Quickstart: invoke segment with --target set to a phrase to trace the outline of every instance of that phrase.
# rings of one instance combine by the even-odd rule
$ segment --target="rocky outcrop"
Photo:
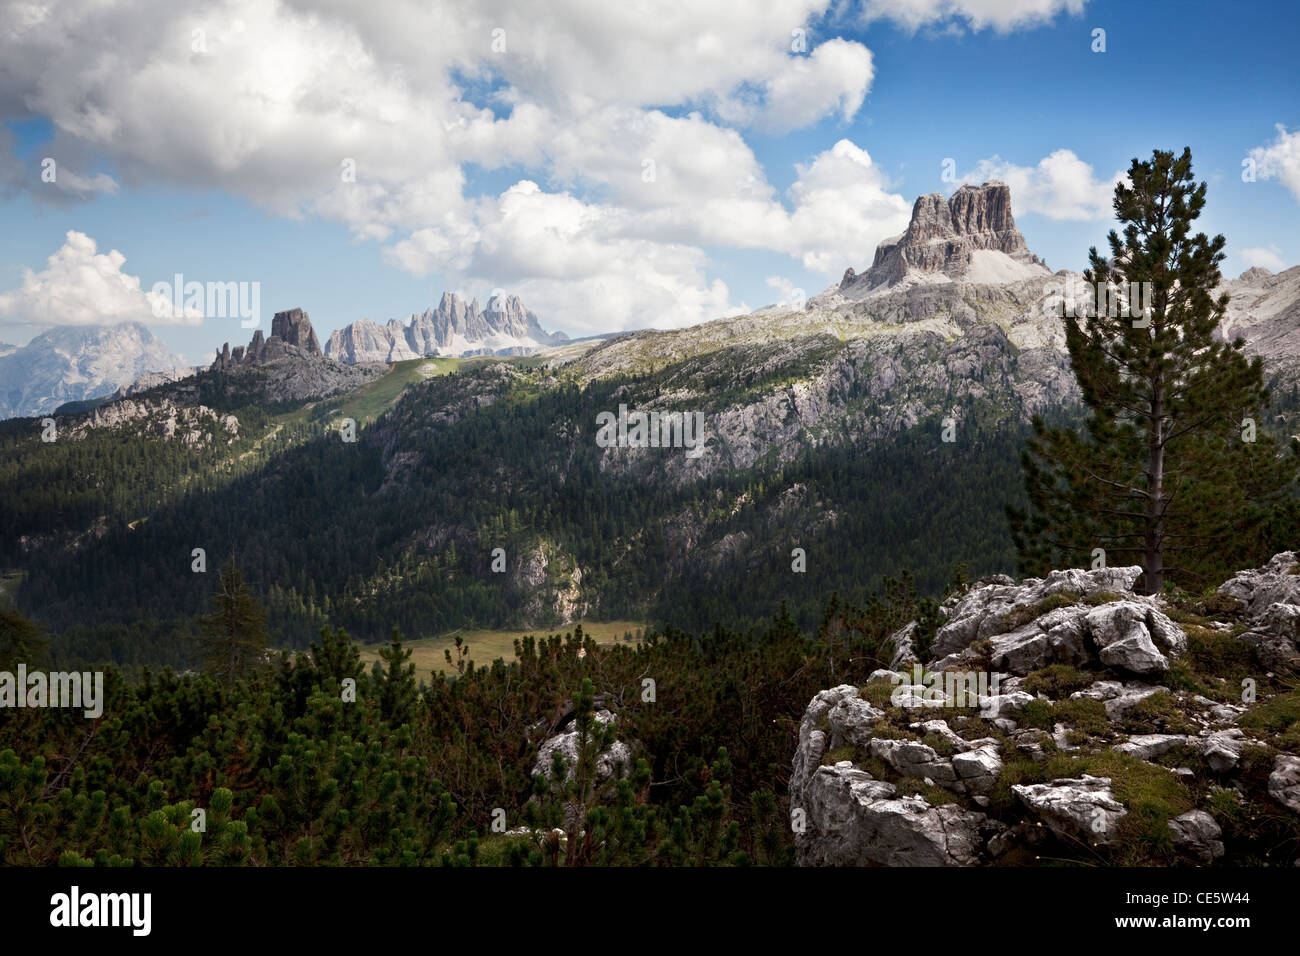
[[[572,779],[580,756],[581,735],[577,727],[571,724],[568,730],[546,739],[539,748],[533,769],[533,775],[550,779],[556,752],[564,759],[566,779]],[[597,780],[602,782],[616,776],[625,776],[631,771],[631,750],[625,742],[616,739],[598,755],[595,769]],[[606,709],[598,708],[594,713],[594,720],[603,725],[613,725],[616,721],[615,715]]]
[[[947,622],[938,629],[931,649],[941,667],[960,661],[960,654],[977,641],[988,640],[992,667],[1022,676],[1052,663],[1080,667],[1095,662],[1137,676],[1159,675],[1169,670],[1169,657],[1181,656],[1186,651],[1186,639],[1181,629],[1157,608],[1155,600],[1130,593],[1142,570],[1138,567],[1086,570],[1053,571],[1046,579],[1027,579],[1019,585],[994,583],[973,588],[944,607]],[[1112,600],[1094,607],[1080,600],[1089,596],[1122,596],[1123,600]],[[1065,600],[1066,606],[1045,607],[1049,599]]]
[[[1046,826],[1063,839],[1097,845],[1107,845],[1117,842],[1119,823],[1128,812],[1111,791],[1112,781],[1107,778],[1097,778],[1085,774],[1079,778],[1058,779],[1046,784],[1012,785],[1012,793]]]
[[[1168,823],[1174,844],[1189,855],[1206,864],[1210,863],[1224,855],[1225,847],[1221,840],[1222,830],[1211,815],[1203,810],[1193,810],[1172,819]]]
[[[1300,756],[1288,754],[1278,754],[1274,767],[1268,781],[1268,792],[1278,803],[1292,811],[1300,813]]]
[[[482,309],[476,299],[467,301],[454,293],[445,292],[436,310],[413,314],[405,323],[393,319],[383,326],[365,318],[333,333],[325,346],[325,355],[347,363],[374,361],[392,362],[429,356],[460,356],[484,354],[508,355],[531,354],[542,348],[567,342],[567,335],[543,331],[535,314],[525,308],[517,296],[494,295]]]
[[[1240,572],[1218,589],[1218,595],[1236,600],[1241,609],[1243,618],[1251,626],[1240,638],[1252,646],[1261,663],[1272,670],[1285,671],[1300,668],[1300,565],[1293,551],[1277,554],[1263,567]]]
[[[302,309],[295,309],[274,313],[271,337],[264,340],[260,329],[255,331],[248,347],[236,347],[232,352],[228,342],[222,345],[209,371],[224,371],[244,365],[261,365],[285,358],[296,358],[310,360],[323,358],[317,337],[307,315]]]
[[[292,309],[274,314],[271,337],[264,338],[261,329],[255,330],[248,346],[233,349],[225,342],[207,372],[227,376],[227,385],[248,395],[273,403],[300,401],[327,397],[352,390],[383,376],[389,370],[377,363],[349,365],[327,358],[322,352],[307,314],[302,309]],[[201,385],[185,380],[169,390],[168,395],[180,401],[195,400],[202,394]]]
[[[925,644],[914,622],[883,639],[875,660],[891,659],[891,668],[870,671],[862,688],[848,683],[817,693],[804,712],[793,760],[790,793],[799,863],[840,865],[980,865],[1051,840],[1054,854],[1132,853],[1128,842],[1154,813],[1164,812],[1172,850],[1181,860],[1207,864],[1232,854],[1213,812],[1215,795],[1230,789],[1236,801],[1251,801],[1258,819],[1276,818],[1276,806],[1300,814],[1300,757],[1293,753],[1293,724],[1285,719],[1293,686],[1265,671],[1277,650],[1252,639],[1256,633],[1281,634],[1300,612],[1291,551],[1257,569],[1241,572],[1219,592],[1236,599],[1254,632],[1192,616],[1184,632],[1185,611],[1131,590],[1141,575],[1138,567],[1053,572],[1043,579],[989,578],[946,600],[925,663],[910,661]],[[1246,697],[1234,676],[1218,674],[1236,641],[1255,650],[1260,666],[1256,682],[1272,688]],[[974,702],[933,693],[953,671],[983,674],[992,689]],[[1183,688],[1199,680],[1223,696],[1216,700]],[[1270,707],[1266,720],[1248,719],[1256,707]],[[1125,824],[1134,809],[1140,814],[1136,827]],[[1187,634],[1195,627],[1196,653]],[[1074,686],[1051,686],[1065,678]]]
[[[296,308],[286,311],[276,313],[273,318],[272,327],[272,339],[278,339],[287,345],[299,348],[307,355],[321,356],[322,352],[314,330],[305,312]]]
[[[937,866],[970,865],[980,862],[985,844],[1003,828],[980,812],[965,810],[952,805],[933,806],[919,796],[898,796],[896,787],[849,766],[819,767],[803,794],[807,830],[800,834],[796,828],[796,843],[799,865],[860,866]],[[819,834],[836,833],[835,840],[820,839]]]
[[[168,398],[129,398],[106,404],[84,415],[56,420],[60,439],[80,440],[99,430],[121,430],[129,434],[201,447],[216,442],[232,444],[239,434],[240,422],[234,414],[223,414],[203,405],[180,405]]]

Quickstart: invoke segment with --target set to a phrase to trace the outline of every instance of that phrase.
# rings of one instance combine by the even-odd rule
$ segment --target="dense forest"
[[[383,641],[395,625],[414,638],[468,625],[492,627],[560,623],[553,612],[529,610],[531,591],[492,569],[492,551],[547,553],[556,590],[565,571],[582,568],[581,594],[591,618],[635,618],[699,631],[722,619],[742,628],[772,617],[782,602],[800,626],[814,627],[832,593],[861,604],[889,577],[911,572],[921,593],[935,595],[959,563],[978,573],[1011,570],[1015,557],[1002,510],[1020,496],[1018,456],[1027,429],[971,408],[972,431],[959,443],[943,443],[937,417],[869,446],[834,441],[808,446],[786,465],[723,472],[683,485],[649,474],[604,472],[595,442],[556,439],[594,421],[598,410],[617,406],[620,389],[653,390],[660,377],[541,387],[541,373],[517,369],[509,378],[481,365],[408,389],[399,403],[348,445],[323,421],[327,407],[284,426],[258,405],[238,406],[242,431],[234,445],[186,446],[100,430],[79,441],[36,443],[30,421],[0,426],[0,487],[11,505],[0,517],[0,563],[26,571],[19,606],[56,633],[59,648],[76,660],[184,666],[192,622],[211,594],[211,570],[233,556],[262,600],[277,644],[304,649],[323,625],[343,626],[361,642]],[[470,414],[449,414],[466,395],[499,395]],[[206,551],[209,574],[191,570],[195,547]],[[803,548],[805,572],[794,571],[793,549]]]

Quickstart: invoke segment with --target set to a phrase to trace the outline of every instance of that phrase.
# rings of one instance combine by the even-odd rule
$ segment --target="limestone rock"
[[[1151,734],[1149,735],[1133,735],[1125,742],[1114,745],[1113,749],[1119,752],[1127,754],[1141,760],[1150,761],[1168,752],[1176,747],[1187,743],[1188,739],[1185,735],[1169,734]]]
[[[1205,863],[1209,863],[1224,855],[1225,849],[1221,839],[1221,829],[1211,815],[1203,810],[1192,810],[1170,820],[1168,824],[1172,832],[1174,844]]]
[[[1236,768],[1241,758],[1243,750],[1248,741],[1241,729],[1233,728],[1214,733],[1200,741],[1203,756],[1209,766],[1217,773],[1225,773]]]
[[[1118,843],[1117,824],[1128,812],[1111,791],[1111,779],[1085,775],[1080,778],[1061,778],[1047,784],[1013,785],[1012,790],[1025,806],[1037,815],[1048,828],[1063,838],[1098,845]]]
[[[847,270],[838,291],[851,297],[912,280],[929,281],[963,280],[973,282],[1010,281],[1044,277],[1050,274],[1041,260],[1030,252],[1012,217],[1009,186],[993,180],[980,186],[963,185],[947,200],[939,193],[922,195],[915,201],[907,231],[878,245],[871,267],[859,275]]]
[[[308,355],[319,356],[323,354],[313,328],[305,312],[299,308],[275,313],[272,324],[272,338],[279,338],[283,343],[297,347]]]
[[[988,837],[1002,830],[983,814],[949,805],[934,807],[918,796],[898,798],[894,785],[872,779],[862,771],[840,767],[819,767],[802,793],[792,795],[792,803],[807,813],[807,830],[796,834],[797,859],[800,865],[864,866],[937,866],[970,865],[977,863]]]
[[[1296,552],[1288,551],[1275,555],[1261,568],[1240,571],[1230,580],[1218,587],[1218,594],[1236,599],[1242,605],[1244,616],[1251,621],[1259,620],[1273,604],[1300,605],[1300,575],[1292,574],[1291,570],[1297,566]]]
[[[1268,793],[1275,800],[1288,809],[1300,814],[1300,757],[1285,753],[1277,755],[1272,772],[1268,781]]]

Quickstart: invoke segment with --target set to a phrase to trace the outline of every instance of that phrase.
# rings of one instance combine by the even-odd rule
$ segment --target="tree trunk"
[[[1144,589],[1147,594],[1159,594],[1163,587],[1164,576],[1162,530],[1164,449],[1162,428],[1163,410],[1163,386],[1157,385],[1153,391],[1151,410],[1151,426],[1149,432],[1148,480],[1149,484],[1145,532]]]

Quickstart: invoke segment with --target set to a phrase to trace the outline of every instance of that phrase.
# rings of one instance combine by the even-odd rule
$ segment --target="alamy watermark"
[[[705,451],[704,418],[703,412],[628,412],[626,404],[619,404],[617,415],[608,411],[600,412],[596,418],[598,427],[596,442],[599,447],[668,448],[685,448],[687,458],[698,458]]]
[[[148,936],[151,931],[152,896],[149,892],[111,893],[81,892],[79,885],[73,885],[67,893],[56,893],[50,897],[51,912],[49,919],[50,925],[57,928],[95,927],[100,928],[129,928],[136,937]]]
[[[260,297],[260,281],[207,282],[185,281],[183,274],[176,273],[171,283],[160,281],[153,285],[152,311],[156,318],[241,318],[241,328],[249,329],[256,328],[261,324]]]
[[[1000,677],[996,672],[991,675],[984,671],[924,671],[920,664],[915,664],[911,675],[897,671],[890,677],[894,688],[891,694],[891,705],[902,707],[948,707],[953,708],[980,707],[984,699],[997,696]]]
[[[85,718],[96,719],[102,715],[104,702],[103,683],[103,672],[59,672],[27,671],[26,664],[18,664],[17,673],[0,670],[0,708],[34,708],[54,707],[83,708]]]
[[[1051,289],[1051,293],[1043,304],[1044,315],[1060,318],[1068,316],[1078,318],[1105,317],[1135,319],[1134,328],[1147,328],[1152,304],[1152,282],[1108,283],[1089,283],[1077,276],[1069,276],[1058,286]]]

